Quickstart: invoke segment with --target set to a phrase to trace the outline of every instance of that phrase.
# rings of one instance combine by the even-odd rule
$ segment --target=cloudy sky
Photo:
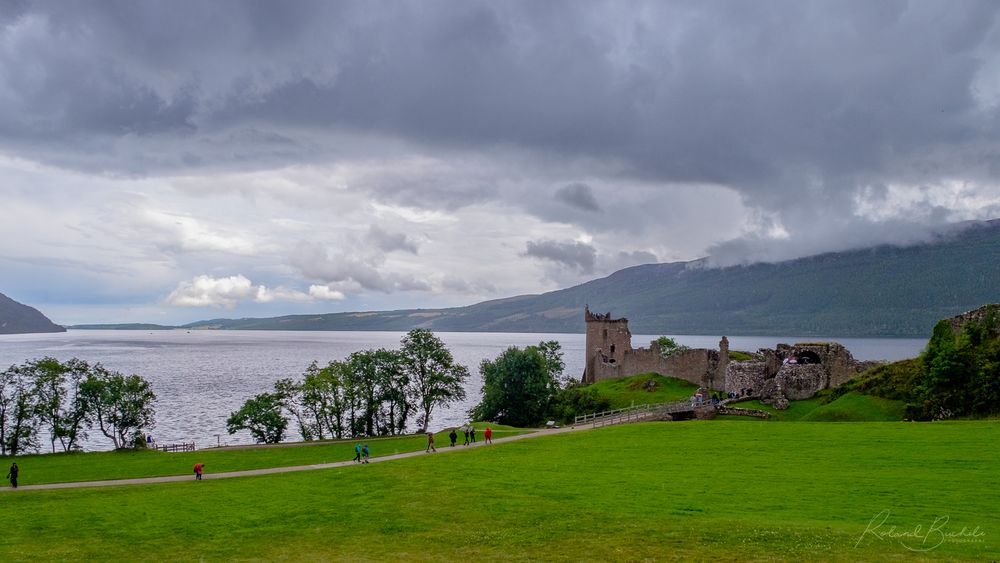
[[[954,222],[1000,217],[1000,2],[936,1],[601,2],[595,1],[242,2],[38,2],[0,0],[0,292],[40,308],[57,322],[186,322],[205,318],[447,306],[568,286],[635,264],[711,257],[713,264],[782,259],[885,242],[906,244]]]

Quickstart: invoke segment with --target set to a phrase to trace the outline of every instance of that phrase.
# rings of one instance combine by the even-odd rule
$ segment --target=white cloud
[[[309,288],[309,295],[316,299],[325,300],[342,300],[346,298],[343,292],[334,290],[328,286],[322,285],[311,285]]]
[[[255,285],[246,276],[239,275],[216,278],[206,275],[197,276],[189,281],[181,282],[177,287],[166,299],[167,304],[183,307],[200,307],[233,308],[243,301],[252,301],[258,303],[270,303],[276,301],[301,302],[311,302],[317,299],[328,300],[344,299],[344,295],[327,287],[312,285],[308,293],[283,287],[271,289],[263,285]]]

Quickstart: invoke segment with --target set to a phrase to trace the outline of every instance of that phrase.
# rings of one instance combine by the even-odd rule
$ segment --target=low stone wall
[[[762,410],[737,407],[722,406],[717,409],[719,415],[747,416],[766,419],[771,417],[770,413]]]

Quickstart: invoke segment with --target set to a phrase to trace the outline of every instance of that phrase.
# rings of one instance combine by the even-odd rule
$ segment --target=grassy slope
[[[47,455],[20,456],[16,459],[21,470],[19,484],[24,485],[48,483],[191,474],[194,463],[203,462],[209,473],[276,467],[282,467],[351,460],[354,456],[354,446],[358,440],[336,442],[287,444],[280,447],[262,447],[238,449],[210,449],[189,453],[168,453],[149,451],[97,452]],[[374,457],[426,449],[426,436],[412,436],[359,440],[369,443],[370,455]],[[497,438],[519,434],[526,431],[502,425],[491,425]],[[446,431],[435,434],[435,447],[447,447],[449,440]],[[486,428],[486,423],[476,423],[478,440],[482,440],[482,429]],[[0,457],[0,467],[9,467],[10,457]],[[458,432],[460,444],[463,439],[462,433]]]
[[[840,422],[861,422],[900,421],[904,417],[904,402],[850,392],[828,403],[823,404],[823,398],[817,397],[800,401],[790,401],[787,409],[779,410],[755,400],[737,403],[732,406],[768,411],[772,416],[771,420],[786,421]]]
[[[591,384],[588,388],[597,390],[601,394],[609,399],[611,403],[611,408],[619,408],[633,405],[672,402],[685,399],[693,395],[698,386],[677,378],[648,373],[625,378],[605,380]],[[643,385],[650,380],[656,381],[656,388],[652,391],[643,390]]]
[[[947,531],[978,528],[986,535],[968,543],[945,542],[922,557],[967,560],[1000,559],[1000,521],[994,508],[1000,504],[1000,427],[996,423],[760,424],[734,422],[725,424],[697,423],[647,424],[608,428],[456,453],[329,470],[238,479],[95,490],[29,491],[3,494],[5,529],[0,545],[0,560],[224,560],[235,559],[350,560],[672,560],[676,559],[805,560],[919,560],[896,540],[862,535],[870,520],[882,510],[891,510],[887,523],[902,530],[925,529],[939,516],[948,516]],[[726,444],[702,456],[706,444]]]

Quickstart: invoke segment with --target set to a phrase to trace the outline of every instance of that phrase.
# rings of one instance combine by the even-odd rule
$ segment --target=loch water
[[[249,433],[226,434],[225,419],[249,397],[269,390],[276,379],[288,377],[298,379],[312,360],[321,364],[344,358],[353,351],[377,348],[398,348],[402,332],[296,331],[247,331],[179,330],[157,331],[74,330],[63,333],[14,335],[0,335],[0,369],[32,359],[49,356],[63,361],[74,357],[103,364],[106,368],[126,374],[138,374],[149,380],[157,396],[155,427],[149,431],[161,443],[195,442],[198,448],[224,444],[244,444],[254,442]],[[458,362],[468,367],[471,375],[466,385],[466,399],[435,411],[430,425],[434,430],[464,423],[470,408],[480,399],[481,381],[478,371],[481,360],[494,358],[511,345],[521,347],[552,339],[561,343],[567,377],[580,378],[584,365],[584,334],[498,333],[441,333],[436,333],[446,344]],[[729,336],[730,349],[752,351],[782,343],[806,341],[836,341],[845,345],[858,360],[893,360],[916,356],[926,343],[926,339],[836,338],[782,336],[752,337]],[[670,335],[681,344],[691,347],[717,348],[720,336]],[[84,445],[87,450],[109,449],[110,442],[94,430]],[[647,346],[656,336],[634,335],[633,347]],[[287,439],[298,439],[297,430],[290,426]]]

